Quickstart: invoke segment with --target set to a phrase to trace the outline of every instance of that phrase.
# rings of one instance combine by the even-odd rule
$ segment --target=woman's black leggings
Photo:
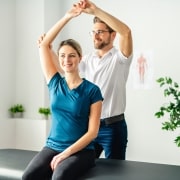
[[[48,179],[57,180],[75,180],[95,165],[95,155],[93,150],[86,150],[80,151],[74,154],[60,163],[59,164],[53,172],[49,164],[55,155],[59,154],[59,152],[53,150],[47,147],[45,147],[34,157],[26,168],[24,173],[22,177],[22,180],[50,180]]]

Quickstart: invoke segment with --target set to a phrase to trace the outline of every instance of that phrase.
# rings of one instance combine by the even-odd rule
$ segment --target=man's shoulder
[[[83,56],[83,60],[95,57],[97,56],[96,53],[97,52],[90,52],[88,53]]]

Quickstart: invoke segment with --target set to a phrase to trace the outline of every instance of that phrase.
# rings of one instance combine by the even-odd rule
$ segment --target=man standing
[[[126,149],[127,145],[127,126],[124,113],[126,105],[126,84],[129,72],[129,68],[132,60],[133,47],[131,31],[129,27],[124,23],[118,19],[95,5],[95,4],[88,0],[82,0],[73,5],[83,9],[82,12],[96,16],[94,18],[93,30],[91,32],[92,37],[96,51],[87,55],[83,57],[81,64],[80,69],[85,78],[90,81],[98,85],[100,88],[104,98],[102,111],[101,118],[101,122],[98,136],[95,140],[96,146],[96,157],[100,156],[103,150],[104,150],[106,158],[117,159],[125,160]],[[115,48],[113,44],[117,33],[119,36],[119,49]]]

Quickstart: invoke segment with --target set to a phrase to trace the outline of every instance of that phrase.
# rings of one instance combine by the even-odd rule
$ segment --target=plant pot
[[[42,119],[48,120],[49,119],[49,115],[42,115]]]
[[[23,118],[23,112],[18,112],[14,113],[11,113],[11,117],[14,118]]]

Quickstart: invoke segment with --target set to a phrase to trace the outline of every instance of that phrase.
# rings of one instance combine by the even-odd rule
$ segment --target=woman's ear
[[[81,62],[82,58],[82,56],[80,56],[79,60],[79,64]]]

